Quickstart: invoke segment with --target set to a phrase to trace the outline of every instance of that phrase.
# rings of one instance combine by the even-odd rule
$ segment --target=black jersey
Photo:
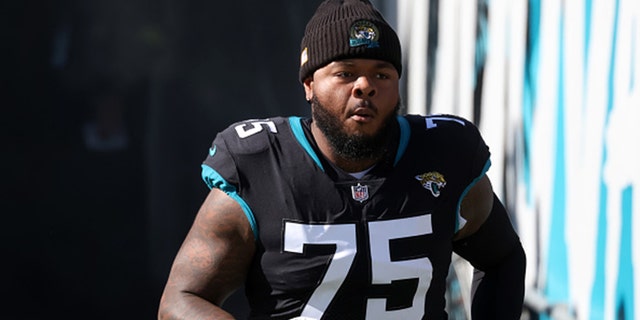
[[[387,159],[379,163],[362,178],[357,179],[332,166],[320,153],[311,136],[309,126],[310,120],[296,117],[253,120],[237,123],[217,135],[203,165],[203,178],[210,188],[220,188],[240,203],[252,226],[256,239],[256,253],[249,271],[245,287],[253,319],[289,319],[297,317],[310,319],[446,319],[445,302],[446,279],[451,259],[453,235],[464,222],[459,215],[460,203],[466,192],[489,169],[489,149],[472,123],[454,116],[427,116],[397,116],[396,139]]]

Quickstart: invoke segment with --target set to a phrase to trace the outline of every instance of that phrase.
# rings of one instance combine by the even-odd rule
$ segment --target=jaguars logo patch
[[[443,175],[438,172],[430,172],[421,174],[414,177],[421,183],[424,188],[430,191],[434,197],[438,197],[440,195],[441,191],[446,185],[446,181],[443,176]]]
[[[350,30],[350,47],[357,47],[365,45],[369,48],[374,48],[379,47],[379,30],[373,22],[366,20],[360,20],[353,23]]]

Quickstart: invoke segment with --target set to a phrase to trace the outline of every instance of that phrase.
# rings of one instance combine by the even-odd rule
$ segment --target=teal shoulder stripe
[[[311,146],[311,145],[307,139],[302,128],[301,117],[290,117],[289,120],[290,126],[295,137],[298,142],[312,159],[313,159],[317,166],[324,172],[324,169],[321,163],[319,158]]]
[[[409,143],[410,135],[410,126],[407,119],[402,116],[397,116],[397,120],[399,124],[400,128],[400,139],[399,144],[394,163],[395,167],[404,154]]]
[[[489,169],[491,165],[491,162],[488,158],[483,169],[479,175],[468,185],[462,193],[458,201],[457,207],[455,227],[454,233],[455,232],[459,231],[460,227],[460,220],[461,216],[460,209],[461,203],[464,198],[468,193],[471,188],[484,176]]]
[[[236,188],[232,185],[227,182],[219,173],[212,168],[204,164],[203,163],[201,175],[203,179],[210,189],[214,188],[218,188],[224,192],[237,202],[238,202],[249,221],[256,241],[258,240],[258,229],[256,221],[251,209],[247,203],[242,199],[238,193]]]

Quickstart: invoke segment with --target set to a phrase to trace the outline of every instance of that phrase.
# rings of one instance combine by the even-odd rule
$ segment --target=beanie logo
[[[379,35],[379,31],[375,24],[370,21],[366,20],[360,20],[353,23],[350,30],[350,47],[357,47],[365,45],[369,48],[375,48],[380,46],[378,41]]]

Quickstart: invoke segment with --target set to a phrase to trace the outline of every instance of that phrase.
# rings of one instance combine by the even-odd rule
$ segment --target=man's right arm
[[[219,307],[231,293],[243,284],[255,250],[254,237],[250,224],[239,204],[221,191],[215,188],[208,195],[198,213],[193,224],[174,261],[159,306],[158,319],[234,319],[231,315]]]

